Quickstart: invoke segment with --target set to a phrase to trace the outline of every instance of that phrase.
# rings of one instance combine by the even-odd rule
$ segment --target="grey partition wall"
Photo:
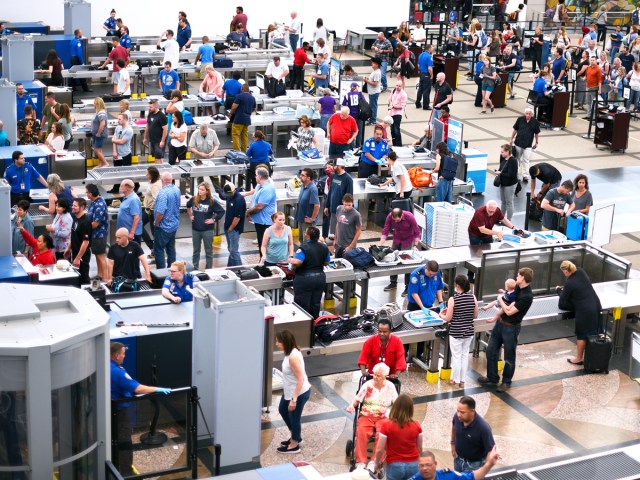
[[[204,418],[200,417],[198,423],[198,435],[201,444],[205,439],[208,427],[214,436],[213,441],[222,445],[221,466],[226,467],[234,465],[250,464],[257,461],[260,454],[265,322],[264,317],[264,298],[255,291],[237,280],[199,282],[194,291],[193,355],[192,384],[197,386]]]

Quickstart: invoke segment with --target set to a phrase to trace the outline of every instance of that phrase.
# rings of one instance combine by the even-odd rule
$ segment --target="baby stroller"
[[[353,422],[353,428],[352,439],[347,441],[345,450],[346,456],[350,457],[350,472],[356,469],[355,451],[357,427],[358,420],[363,403],[359,403],[355,410]],[[359,392],[365,383],[373,378],[372,374],[362,375],[359,381],[357,393]],[[391,378],[387,377],[387,380],[394,384],[395,387],[398,394],[400,394],[401,386],[401,381],[397,378]],[[385,469],[383,464],[377,474],[379,479],[385,478]],[[369,440],[372,449],[375,437],[378,432],[374,432],[373,436]],[[375,452],[372,453],[372,459]]]

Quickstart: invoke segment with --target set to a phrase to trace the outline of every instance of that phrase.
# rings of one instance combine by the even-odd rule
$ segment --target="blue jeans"
[[[290,401],[284,399],[284,394],[281,398],[278,410],[289,430],[291,434],[291,439],[297,442],[301,442],[301,417],[304,406],[310,397],[310,390],[306,390],[308,391],[298,396],[295,410],[289,412],[288,408]]]
[[[414,462],[395,462],[387,465],[386,470],[386,476],[387,480],[407,480],[409,479],[418,472],[418,461]]]
[[[635,90],[631,89],[630,92],[630,96],[626,106],[627,106],[628,109],[631,105],[632,106],[636,109],[638,108],[638,103],[640,99],[640,91]]]
[[[378,104],[379,93],[376,94],[370,94],[369,96],[369,100],[371,111],[371,116],[370,121],[375,124],[377,116]]]
[[[211,269],[213,265],[213,248],[212,244],[214,233],[213,229],[204,231],[192,230],[193,252],[192,262],[196,270],[199,270],[199,265],[201,249],[201,243],[204,243],[204,247],[206,260],[206,269]]]
[[[326,133],[327,129],[327,124],[331,116],[331,114],[321,114],[320,117],[320,122],[319,127],[325,131]]]
[[[299,39],[299,35],[290,33],[289,36],[291,50],[295,52],[295,50],[297,47]]]
[[[438,182],[436,186],[435,199],[436,202],[447,202],[452,203],[452,191],[453,181],[447,180],[443,178],[439,177]]]
[[[156,267],[159,269],[166,268],[167,264],[169,267],[176,259],[175,241],[176,231],[168,232],[158,227],[154,231],[155,235],[154,248],[154,254],[156,262]],[[165,262],[165,251],[167,257]]]
[[[458,472],[465,473],[469,473],[473,471],[477,470],[483,466],[485,462],[485,458],[479,461],[469,461],[465,459],[456,456],[454,459],[454,470]]]
[[[610,60],[612,63],[617,54],[619,50],[619,47],[611,47],[610,50]]]
[[[499,319],[495,324],[490,337],[486,352],[487,362],[487,377],[492,382],[498,383],[500,379],[498,371],[498,363],[500,352],[500,348],[504,346],[504,353],[503,376],[502,383],[510,386],[515,371],[516,361],[516,348],[521,325],[510,326],[503,324]]]
[[[388,88],[387,79],[387,72],[388,62],[384,61],[383,61],[380,66],[381,76],[381,84],[384,91]]]
[[[242,261],[239,252],[239,242],[240,234],[236,230],[233,230],[225,232],[229,252],[229,256],[227,266],[229,267],[242,265]]]

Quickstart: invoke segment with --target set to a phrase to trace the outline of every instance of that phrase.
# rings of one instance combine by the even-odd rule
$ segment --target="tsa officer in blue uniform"
[[[436,469],[437,463],[435,456],[431,451],[425,450],[421,452],[418,462],[418,472],[408,480],[482,480],[495,465],[501,457],[497,452],[495,445],[494,448],[488,453],[485,464],[481,467],[473,472],[463,473],[452,471],[448,469]]]
[[[310,314],[313,319],[319,317],[321,299],[326,285],[326,279],[324,271],[324,266],[329,264],[330,260],[330,254],[328,248],[325,243],[319,242],[320,232],[316,226],[310,226],[305,233],[305,241],[290,260],[291,265],[295,267],[296,274],[294,278],[294,302]]]
[[[383,134],[383,130],[381,126],[376,126],[374,130],[374,136],[366,140],[362,148],[362,153],[358,167],[358,178],[368,178],[370,175],[378,173],[378,166],[381,159],[388,156],[389,148],[387,141],[382,138]]]
[[[132,42],[131,38],[129,34],[129,30],[127,26],[123,25],[120,30],[121,34],[120,40],[119,42],[121,46],[125,48],[129,53],[130,51],[132,46]]]
[[[160,393],[167,394],[171,393],[171,388],[166,388],[142,385],[131,377],[126,371],[122,365],[126,354],[126,349],[125,345],[119,342],[112,342],[110,348],[111,399],[114,400],[125,398],[130,398],[135,395],[153,393]],[[117,416],[118,442],[119,454],[116,465],[122,475],[127,476],[133,474],[132,462],[133,458],[131,439],[132,427],[128,409],[130,404],[126,402],[121,402],[116,405],[118,405]]]
[[[110,17],[105,21],[103,25],[103,29],[105,29],[107,37],[113,37],[116,33],[117,26],[116,19],[116,12],[113,8],[110,13]]]
[[[193,300],[193,296],[189,290],[193,288],[193,283],[200,280],[191,273],[186,272],[186,262],[182,261],[174,261],[170,267],[170,275],[166,278],[162,288],[162,295],[173,303],[178,304],[184,302],[189,302]]]
[[[3,176],[11,186],[11,190],[10,194],[11,200],[11,205],[17,205],[18,201],[23,199],[32,202],[30,195],[31,183],[32,177],[37,179],[43,186],[48,188],[47,182],[43,177],[30,163],[26,163],[24,155],[21,151],[15,150],[12,155],[13,164],[7,167]]]
[[[438,304],[442,304],[443,300],[443,292],[444,284],[442,280],[442,276],[439,270],[439,264],[435,261],[431,260],[425,265],[421,266],[413,271],[410,276],[408,291],[408,307],[409,311],[421,310],[428,314],[426,311],[433,306],[437,299]]]
[[[81,29],[75,29],[74,32],[74,39],[70,43],[71,65],[84,65],[84,60],[82,34]],[[87,84],[86,79],[82,78],[80,79],[75,79],[73,85],[73,90],[75,91],[77,83],[79,82],[84,92],[88,92],[93,91],[88,88]]]

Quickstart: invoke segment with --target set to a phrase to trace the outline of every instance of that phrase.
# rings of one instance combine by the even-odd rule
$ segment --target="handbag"
[[[496,187],[500,187],[501,185],[500,175],[496,175],[495,179],[494,177],[493,185]]]
[[[112,282],[111,289],[114,293],[120,293],[138,291],[139,287],[137,280],[131,280],[124,277],[119,276],[114,278]]]

